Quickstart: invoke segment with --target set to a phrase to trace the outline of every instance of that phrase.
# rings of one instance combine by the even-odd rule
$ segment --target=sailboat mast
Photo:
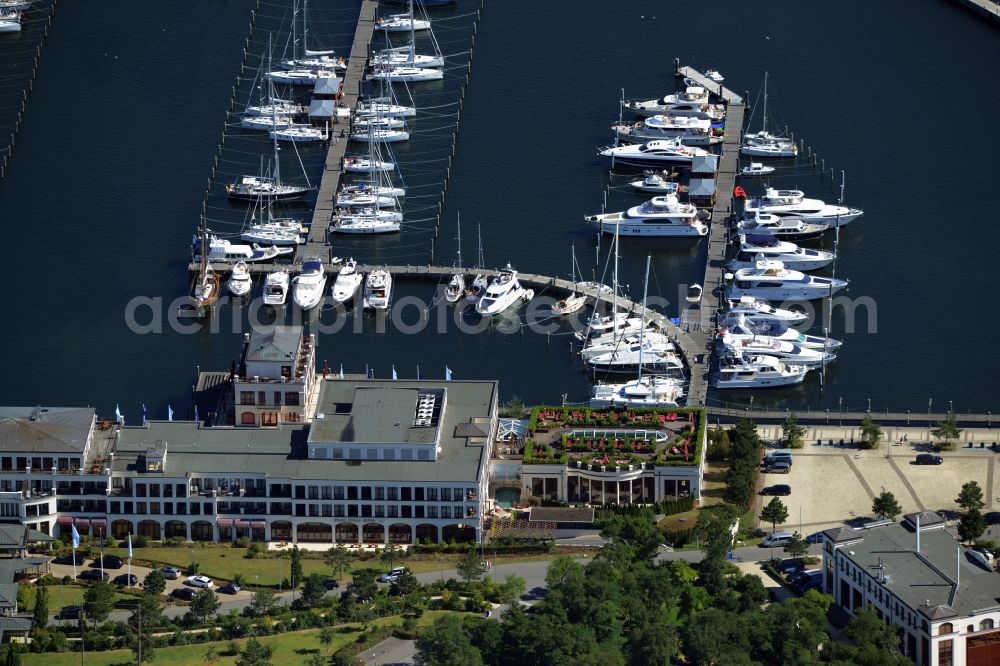
[[[303,0],[302,25],[303,23],[302,34],[302,47],[303,59],[307,58],[308,51],[307,28],[307,21],[306,17],[308,0]]]
[[[297,56],[298,49],[297,44],[298,43],[297,36],[297,24],[298,4],[298,0],[294,0],[293,3],[292,30],[292,44],[293,48],[292,55],[293,62]]]
[[[648,281],[650,266],[651,256],[647,255],[642,305],[642,311],[639,336],[639,353],[638,374],[637,378],[641,380],[642,374],[643,334],[645,326],[646,306],[648,291]]]
[[[458,257],[458,267],[462,269],[461,243],[461,238],[460,215],[460,210],[457,214],[457,233],[458,249],[457,253]]]
[[[409,0],[410,37],[409,54],[409,65],[413,68],[415,59],[415,30],[414,21],[413,0]]]
[[[618,289],[618,274],[619,252],[618,248],[619,236],[619,231],[620,225],[616,224],[615,228],[614,247],[613,289],[612,327],[612,331],[616,330],[617,301]]]
[[[477,224],[478,251],[478,267],[483,269],[484,265],[484,259],[482,246],[481,239],[481,225]]]
[[[762,133],[766,131],[766,117],[767,95],[767,85],[768,73],[766,70],[765,74],[763,96],[762,124]]]

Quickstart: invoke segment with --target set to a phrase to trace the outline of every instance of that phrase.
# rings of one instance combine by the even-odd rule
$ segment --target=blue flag
[[[79,547],[80,543],[80,536],[75,525],[76,524],[71,524],[72,546],[74,549]]]
[[[116,404],[115,414],[117,423],[118,422],[122,422],[123,418],[118,404]]]
[[[392,378],[393,380],[397,380],[398,378],[397,373],[393,364],[392,369]]]
[[[131,558],[133,557],[133,553],[131,537],[131,533],[129,532],[127,536],[127,541],[128,557]]]
[[[142,405],[142,422],[143,426],[147,425],[147,409],[144,403]]]
[[[418,364],[416,374],[416,378],[418,381],[422,379],[420,369]]]
[[[446,365],[446,369],[445,376],[446,381],[451,381],[452,377],[452,371]]]
[[[199,416],[197,404],[195,404],[194,409],[194,418],[195,422],[200,421]]]
[[[172,421],[173,419],[173,412],[172,408],[169,404],[168,407],[167,413],[168,417],[168,421]]]

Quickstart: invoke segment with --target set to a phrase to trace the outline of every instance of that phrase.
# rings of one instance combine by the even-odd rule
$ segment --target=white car
[[[194,587],[205,588],[210,588],[214,586],[214,582],[206,576],[200,575],[192,575],[185,580],[187,584]]]
[[[398,567],[379,576],[378,581],[385,583],[396,583],[402,575],[407,572],[406,567]]]

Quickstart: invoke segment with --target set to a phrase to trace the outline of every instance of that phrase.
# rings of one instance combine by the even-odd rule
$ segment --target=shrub
[[[149,546],[150,541],[148,537],[141,535],[135,535],[132,540],[132,544],[134,548],[144,548]]]
[[[240,536],[236,541],[235,546],[239,548],[249,548],[251,542],[250,538],[245,536]]]
[[[933,444],[933,448],[936,452],[949,451],[956,451],[956,443],[953,441],[935,441]]]
[[[164,540],[164,545],[168,547],[179,547],[184,543],[184,539],[182,537],[178,537],[170,537]]]

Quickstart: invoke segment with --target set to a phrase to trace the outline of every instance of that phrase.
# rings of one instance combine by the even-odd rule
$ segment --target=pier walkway
[[[790,410],[795,413],[800,424],[809,425],[815,424],[838,425],[842,424],[857,425],[870,415],[873,421],[881,425],[891,424],[915,427],[934,427],[938,423],[947,420],[947,413],[922,411],[906,412],[870,412],[843,411],[833,410]],[[770,410],[760,409],[756,410],[707,406],[706,410],[709,415],[720,418],[724,421],[733,421],[743,418],[748,418],[754,421],[784,423],[790,411],[783,409]],[[956,413],[955,417],[959,428],[993,428],[992,421],[1000,419],[989,413]]]
[[[295,260],[314,255],[325,259],[329,257],[329,246],[327,241],[328,227],[334,208],[334,202],[342,174],[342,163],[349,141],[346,137],[339,137],[339,127],[330,139],[322,178],[320,183],[307,242],[298,247]],[[364,74],[369,57],[369,47],[374,31],[377,3],[373,0],[363,0],[346,70],[342,79],[342,94],[340,103],[353,111],[357,103]]]
[[[738,104],[742,105],[744,102],[743,98],[732,91],[724,87],[722,83],[716,83],[700,72],[689,66],[680,66],[679,61],[675,59],[675,72],[677,76],[685,77],[694,81],[707,90],[716,95],[726,103],[733,105]]]
[[[987,19],[991,19],[995,25],[1000,25],[1000,5],[994,0],[952,0]]]

